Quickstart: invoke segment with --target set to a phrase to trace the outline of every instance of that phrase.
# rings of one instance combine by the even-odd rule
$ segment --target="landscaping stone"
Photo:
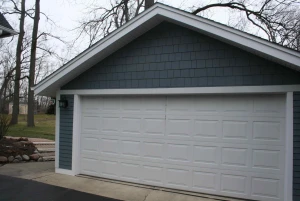
[[[8,159],[9,162],[12,162],[14,160],[14,156],[9,156]]]
[[[39,153],[37,149],[36,151],[35,149],[34,154],[38,154]]]
[[[43,162],[44,160],[41,156],[38,160],[38,162]]]
[[[15,163],[19,163],[21,161],[17,159],[15,159],[11,162]]]
[[[16,155],[18,156],[15,156],[15,160],[16,159],[20,161],[22,161],[22,157],[20,155]]]
[[[39,155],[37,154],[32,154],[31,156],[30,154],[30,159],[34,160],[38,160],[39,159]]]
[[[0,156],[0,163],[4,163],[8,161],[7,157],[3,156]]]
[[[30,159],[28,155],[22,155],[23,160],[27,161],[31,160]]]

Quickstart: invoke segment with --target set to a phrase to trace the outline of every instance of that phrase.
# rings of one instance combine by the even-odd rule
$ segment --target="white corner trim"
[[[60,95],[59,91],[57,91],[56,96],[56,115],[55,132],[55,168],[59,168],[59,140],[60,132],[59,134],[60,130],[60,109],[59,107],[58,100],[60,100]]]
[[[61,90],[60,93],[63,94],[92,95],[161,95],[192,94],[226,94],[224,93],[232,94],[241,93],[245,94],[252,93],[285,93],[291,91],[300,91],[300,85],[275,85],[273,86],[247,86],[213,87],[201,87],[179,88],[154,88],[132,89],[98,89],[92,90],[94,89],[88,90]]]
[[[74,95],[74,100],[73,119],[73,133],[72,154],[72,170],[75,175],[79,174],[80,172],[80,140],[81,122],[81,100],[79,96],[78,95]]]
[[[288,92],[286,95],[286,146],[285,144],[286,149],[285,170],[285,178],[284,185],[285,189],[284,190],[285,194],[284,201],[293,201],[293,92]]]
[[[62,169],[58,168],[55,168],[55,173],[68,175],[73,176],[75,176],[74,172],[71,170]]]

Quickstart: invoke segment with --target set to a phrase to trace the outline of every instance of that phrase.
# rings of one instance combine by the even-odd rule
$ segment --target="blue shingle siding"
[[[287,68],[240,49],[194,31],[170,23],[164,22],[151,30],[106,58],[61,88],[62,89],[96,89],[141,88],[160,88],[183,87],[202,87],[225,86],[246,86],[277,85],[300,84],[300,73]],[[300,200],[300,92],[294,94],[294,200]],[[72,129],[70,121],[64,123],[59,129],[64,132],[62,139],[64,138],[64,143],[60,149],[64,150],[62,158],[60,158],[61,164],[69,168],[71,164],[72,142]],[[71,118],[73,111],[69,111],[65,116]]]
[[[60,130],[59,139],[59,168],[71,170],[72,166],[72,143],[73,123],[74,96],[72,95],[61,95],[61,99],[65,99],[68,100],[68,107],[66,108],[60,108],[60,123],[59,132]]]
[[[300,74],[294,71],[267,60],[260,57],[196,32],[190,30],[173,24],[164,22],[111,55],[70,82],[61,88],[64,89],[101,89],[126,88],[187,87],[231,86],[270,85],[293,84],[300,84]]]
[[[299,200],[300,200],[300,92],[294,92],[294,99],[293,103],[294,109],[294,118],[293,120],[294,126],[293,130],[294,134],[294,153],[293,157],[294,159],[293,164],[294,162],[293,173],[293,177],[294,175],[293,182],[293,187],[294,197],[293,195],[294,201]]]

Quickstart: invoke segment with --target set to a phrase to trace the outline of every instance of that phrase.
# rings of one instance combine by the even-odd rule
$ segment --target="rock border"
[[[0,156],[0,163],[13,163],[30,162],[42,162],[46,161],[40,154],[36,149],[34,152],[34,154],[27,156],[29,155],[22,155],[12,156],[12,155],[8,157],[4,156]]]

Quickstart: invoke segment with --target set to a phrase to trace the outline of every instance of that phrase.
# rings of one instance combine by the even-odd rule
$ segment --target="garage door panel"
[[[259,113],[265,116],[266,115],[278,115],[282,117],[285,117],[285,97],[281,95],[258,95],[253,101],[253,110],[255,113]]]
[[[266,198],[271,200],[274,199],[280,200],[282,192],[281,186],[280,183],[282,182],[278,179],[270,179],[263,177],[264,178],[257,177],[253,177],[252,180],[252,188],[251,195],[252,197],[257,199]]]
[[[101,155],[106,156],[118,156],[120,153],[120,144],[118,139],[116,138],[110,139],[112,138],[102,138],[102,136],[99,140],[99,145],[100,143],[99,149],[101,153]]]
[[[193,118],[192,116],[180,116],[180,117],[173,115],[169,115],[166,120],[166,135],[170,137],[171,138],[175,137],[176,138],[189,138],[191,137],[193,133],[193,129],[194,125]]]
[[[83,113],[94,114],[100,114],[98,113],[102,110],[103,104],[102,98],[96,97],[83,97],[82,100],[81,109]]]
[[[99,160],[102,162],[100,162],[101,166],[98,170],[99,174],[104,177],[114,179],[119,179],[120,165],[118,160],[110,159],[106,159],[101,157]]]
[[[221,125],[220,120],[216,119],[216,117],[210,119],[208,118],[203,119],[196,116],[194,119],[194,126],[193,130],[194,136],[195,138],[216,140],[216,139],[221,137]]]
[[[147,114],[163,114],[164,116],[165,112],[166,98],[165,96],[158,97],[148,96],[143,98],[143,103],[142,107],[143,109],[143,113]]]
[[[82,124],[81,129],[82,134],[98,134],[101,127],[101,120],[100,116],[92,115],[83,113],[81,117]]]
[[[172,167],[174,168],[166,168],[166,186],[173,188],[188,188],[190,185],[191,187],[191,171],[185,168],[178,168]]]
[[[173,114],[186,112],[186,113],[194,111],[193,110],[193,105],[194,99],[193,101],[193,96],[191,96],[188,98],[187,98],[183,96],[169,96],[168,98],[167,96],[167,101],[166,106],[167,104],[166,113],[169,114]]]
[[[219,184],[220,186],[219,180],[220,174],[216,171],[217,172],[212,172],[212,170],[194,170],[192,174],[193,181],[192,184],[192,188],[196,190],[201,191],[208,193],[217,193],[219,189]]]
[[[121,123],[120,126],[122,134],[127,135],[141,135],[142,133],[142,125],[143,127],[142,121],[143,121],[142,117],[136,116],[132,116],[126,115],[128,116],[124,116],[120,119]]]
[[[237,120],[229,119],[228,120],[224,120],[222,121],[222,125],[223,139],[227,140],[228,141],[239,140],[246,141],[249,139],[251,132],[251,126],[249,121],[244,120],[244,121],[241,119]]]
[[[211,101],[213,96],[194,96],[193,98],[194,100],[193,105],[194,103],[192,112],[202,115],[206,115],[210,114],[215,115],[215,114],[220,112],[221,106],[221,100],[215,99],[217,100]],[[217,97],[220,98],[220,96]],[[213,97],[215,97],[214,95]]]
[[[101,133],[107,135],[115,135],[119,134],[120,128],[120,124],[121,118],[119,116],[115,115],[103,115],[102,118],[102,125]]]
[[[221,173],[221,192],[228,195],[236,195],[246,197],[247,195],[247,189],[249,189],[247,182],[247,176],[234,174],[227,174],[223,173],[222,175]]]
[[[155,138],[159,136],[161,137],[165,135],[165,126],[166,122],[165,115],[148,115],[143,118],[143,133],[145,136]]]
[[[136,140],[131,140],[129,139],[123,140],[124,139],[120,140],[120,146],[121,152],[120,150],[121,156],[121,157],[130,158],[139,158],[141,153],[141,142]]]
[[[252,167],[255,171],[266,172],[283,175],[284,173],[284,163],[285,165],[284,156],[285,152],[283,147],[279,146],[278,147],[262,146],[254,146],[252,149]]]
[[[265,144],[284,145],[285,143],[285,139],[284,135],[285,131],[285,123],[284,119],[267,118],[263,120],[258,119],[253,121],[253,142],[254,140],[256,144]]]
[[[81,149],[81,153],[88,154],[98,154],[99,152],[99,141],[98,136],[92,135],[82,135],[81,138],[80,143]]]
[[[90,108],[88,97],[84,102],[86,110],[82,111],[81,154],[81,173],[113,179],[185,190],[258,200],[269,201],[275,201],[282,200],[283,196],[285,153],[285,103],[284,96],[276,95],[263,96],[259,95],[235,96],[204,95],[202,96],[157,96],[142,97],[120,96],[100,98],[94,98]],[[96,108],[97,103],[101,104],[94,114],[91,108]]]
[[[216,144],[206,145],[207,144],[203,145],[199,144],[193,146],[193,161],[195,165],[200,165],[214,167],[218,167],[219,165],[221,151],[220,153],[220,147],[215,145]]]
[[[140,176],[141,170],[140,164],[135,164],[137,163],[133,161],[131,162],[120,162],[120,168],[122,168],[121,174],[120,178],[128,181],[137,182],[140,180],[141,174]]]
[[[165,143],[160,141],[160,140],[155,141],[151,140],[145,140],[143,141],[142,150],[142,157],[143,157],[147,160],[153,160],[157,162],[163,162],[165,158]]]
[[[222,158],[221,162],[222,166],[226,166],[242,168],[241,167],[247,168],[250,165],[247,163],[251,162],[247,159],[249,159],[249,150],[246,148],[228,147],[223,147],[221,151],[222,153]]]
[[[191,162],[191,151],[192,153],[191,147],[189,144],[185,144],[177,142],[168,142],[166,145],[166,160],[171,162],[175,162],[178,164],[190,164]]]
[[[81,170],[83,174],[86,174],[94,176],[100,176],[99,171],[99,157],[97,155],[91,156],[93,155],[82,154],[81,157]]]
[[[224,96],[221,98],[222,102],[222,106],[220,110],[220,112],[223,112],[227,114],[234,113],[234,114],[239,113],[248,113],[253,111],[253,99],[246,96]]]

